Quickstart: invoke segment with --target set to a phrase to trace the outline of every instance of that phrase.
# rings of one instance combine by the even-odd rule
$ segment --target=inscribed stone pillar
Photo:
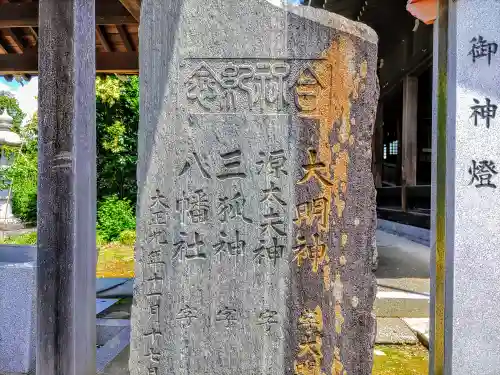
[[[431,373],[456,375],[475,374],[494,375],[500,370],[500,327],[498,320],[500,309],[500,216],[498,208],[500,204],[500,177],[499,173],[500,153],[500,121],[497,111],[500,101],[500,2],[496,0],[439,0],[439,20],[436,26],[434,77],[436,92],[433,143],[434,154],[433,173],[433,214],[432,243],[435,244],[432,275]]]
[[[141,28],[141,106],[138,178],[138,232],[130,368],[132,375],[237,374],[370,375],[375,325],[372,308],[376,284],[372,272],[375,224],[375,193],[371,168],[371,141],[379,91],[376,74],[377,37],[371,29],[330,13],[306,7],[278,7],[266,1],[207,0],[161,1],[142,1]]]

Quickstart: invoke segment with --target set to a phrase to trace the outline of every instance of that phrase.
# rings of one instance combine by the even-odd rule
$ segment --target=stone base
[[[25,374],[34,369],[35,361],[35,348],[36,320],[35,314],[36,308],[36,247],[26,246],[2,245],[0,249],[0,368],[0,374],[9,373]]]
[[[385,232],[401,236],[425,246],[430,246],[430,230],[390,221],[378,219],[378,229],[385,231]]]
[[[0,245],[0,375],[13,375],[34,374],[36,363],[35,357],[36,351],[36,247],[32,246]],[[117,356],[129,343],[130,333],[130,321],[115,319],[98,319],[96,323],[97,342],[96,357],[97,373],[101,372],[111,360]],[[96,304],[96,312],[99,313],[118,301],[118,299],[97,299]]]

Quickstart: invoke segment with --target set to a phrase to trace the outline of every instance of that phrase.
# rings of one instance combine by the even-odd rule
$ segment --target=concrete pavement
[[[377,231],[377,244],[379,259],[379,266],[375,273],[377,277],[378,290],[374,308],[376,313],[378,326],[377,343],[409,343],[409,333],[413,334],[414,342],[418,338],[422,341],[428,341],[430,286],[429,264],[430,260],[430,248],[398,236],[381,231]]]

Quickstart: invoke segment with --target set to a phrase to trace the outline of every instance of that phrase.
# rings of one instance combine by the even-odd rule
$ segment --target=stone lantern
[[[4,150],[4,146],[14,147],[16,148],[20,147],[22,141],[19,135],[11,130],[13,123],[13,118],[8,114],[6,110],[3,110],[0,114],[0,145],[1,151],[0,164],[0,168],[8,168],[11,164],[12,160]],[[0,190],[0,224],[9,224],[18,223],[17,219],[13,216],[10,203],[9,190]]]

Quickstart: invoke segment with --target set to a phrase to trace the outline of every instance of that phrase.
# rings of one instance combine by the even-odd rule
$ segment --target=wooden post
[[[36,375],[90,375],[96,373],[95,275],[96,253],[95,234],[96,212],[96,179],[95,172],[96,146],[95,115],[95,0],[39,0],[39,152],[38,211],[38,270]]]
[[[402,130],[402,205],[403,211],[407,211],[406,187],[416,185],[417,181],[417,116],[418,94],[418,77],[406,76],[403,81],[403,107]]]
[[[374,183],[376,188],[382,187],[382,179],[383,157],[383,113],[384,107],[381,101],[378,106],[374,132],[373,137],[373,142],[372,147],[373,153],[372,166],[372,170],[374,177]]]

